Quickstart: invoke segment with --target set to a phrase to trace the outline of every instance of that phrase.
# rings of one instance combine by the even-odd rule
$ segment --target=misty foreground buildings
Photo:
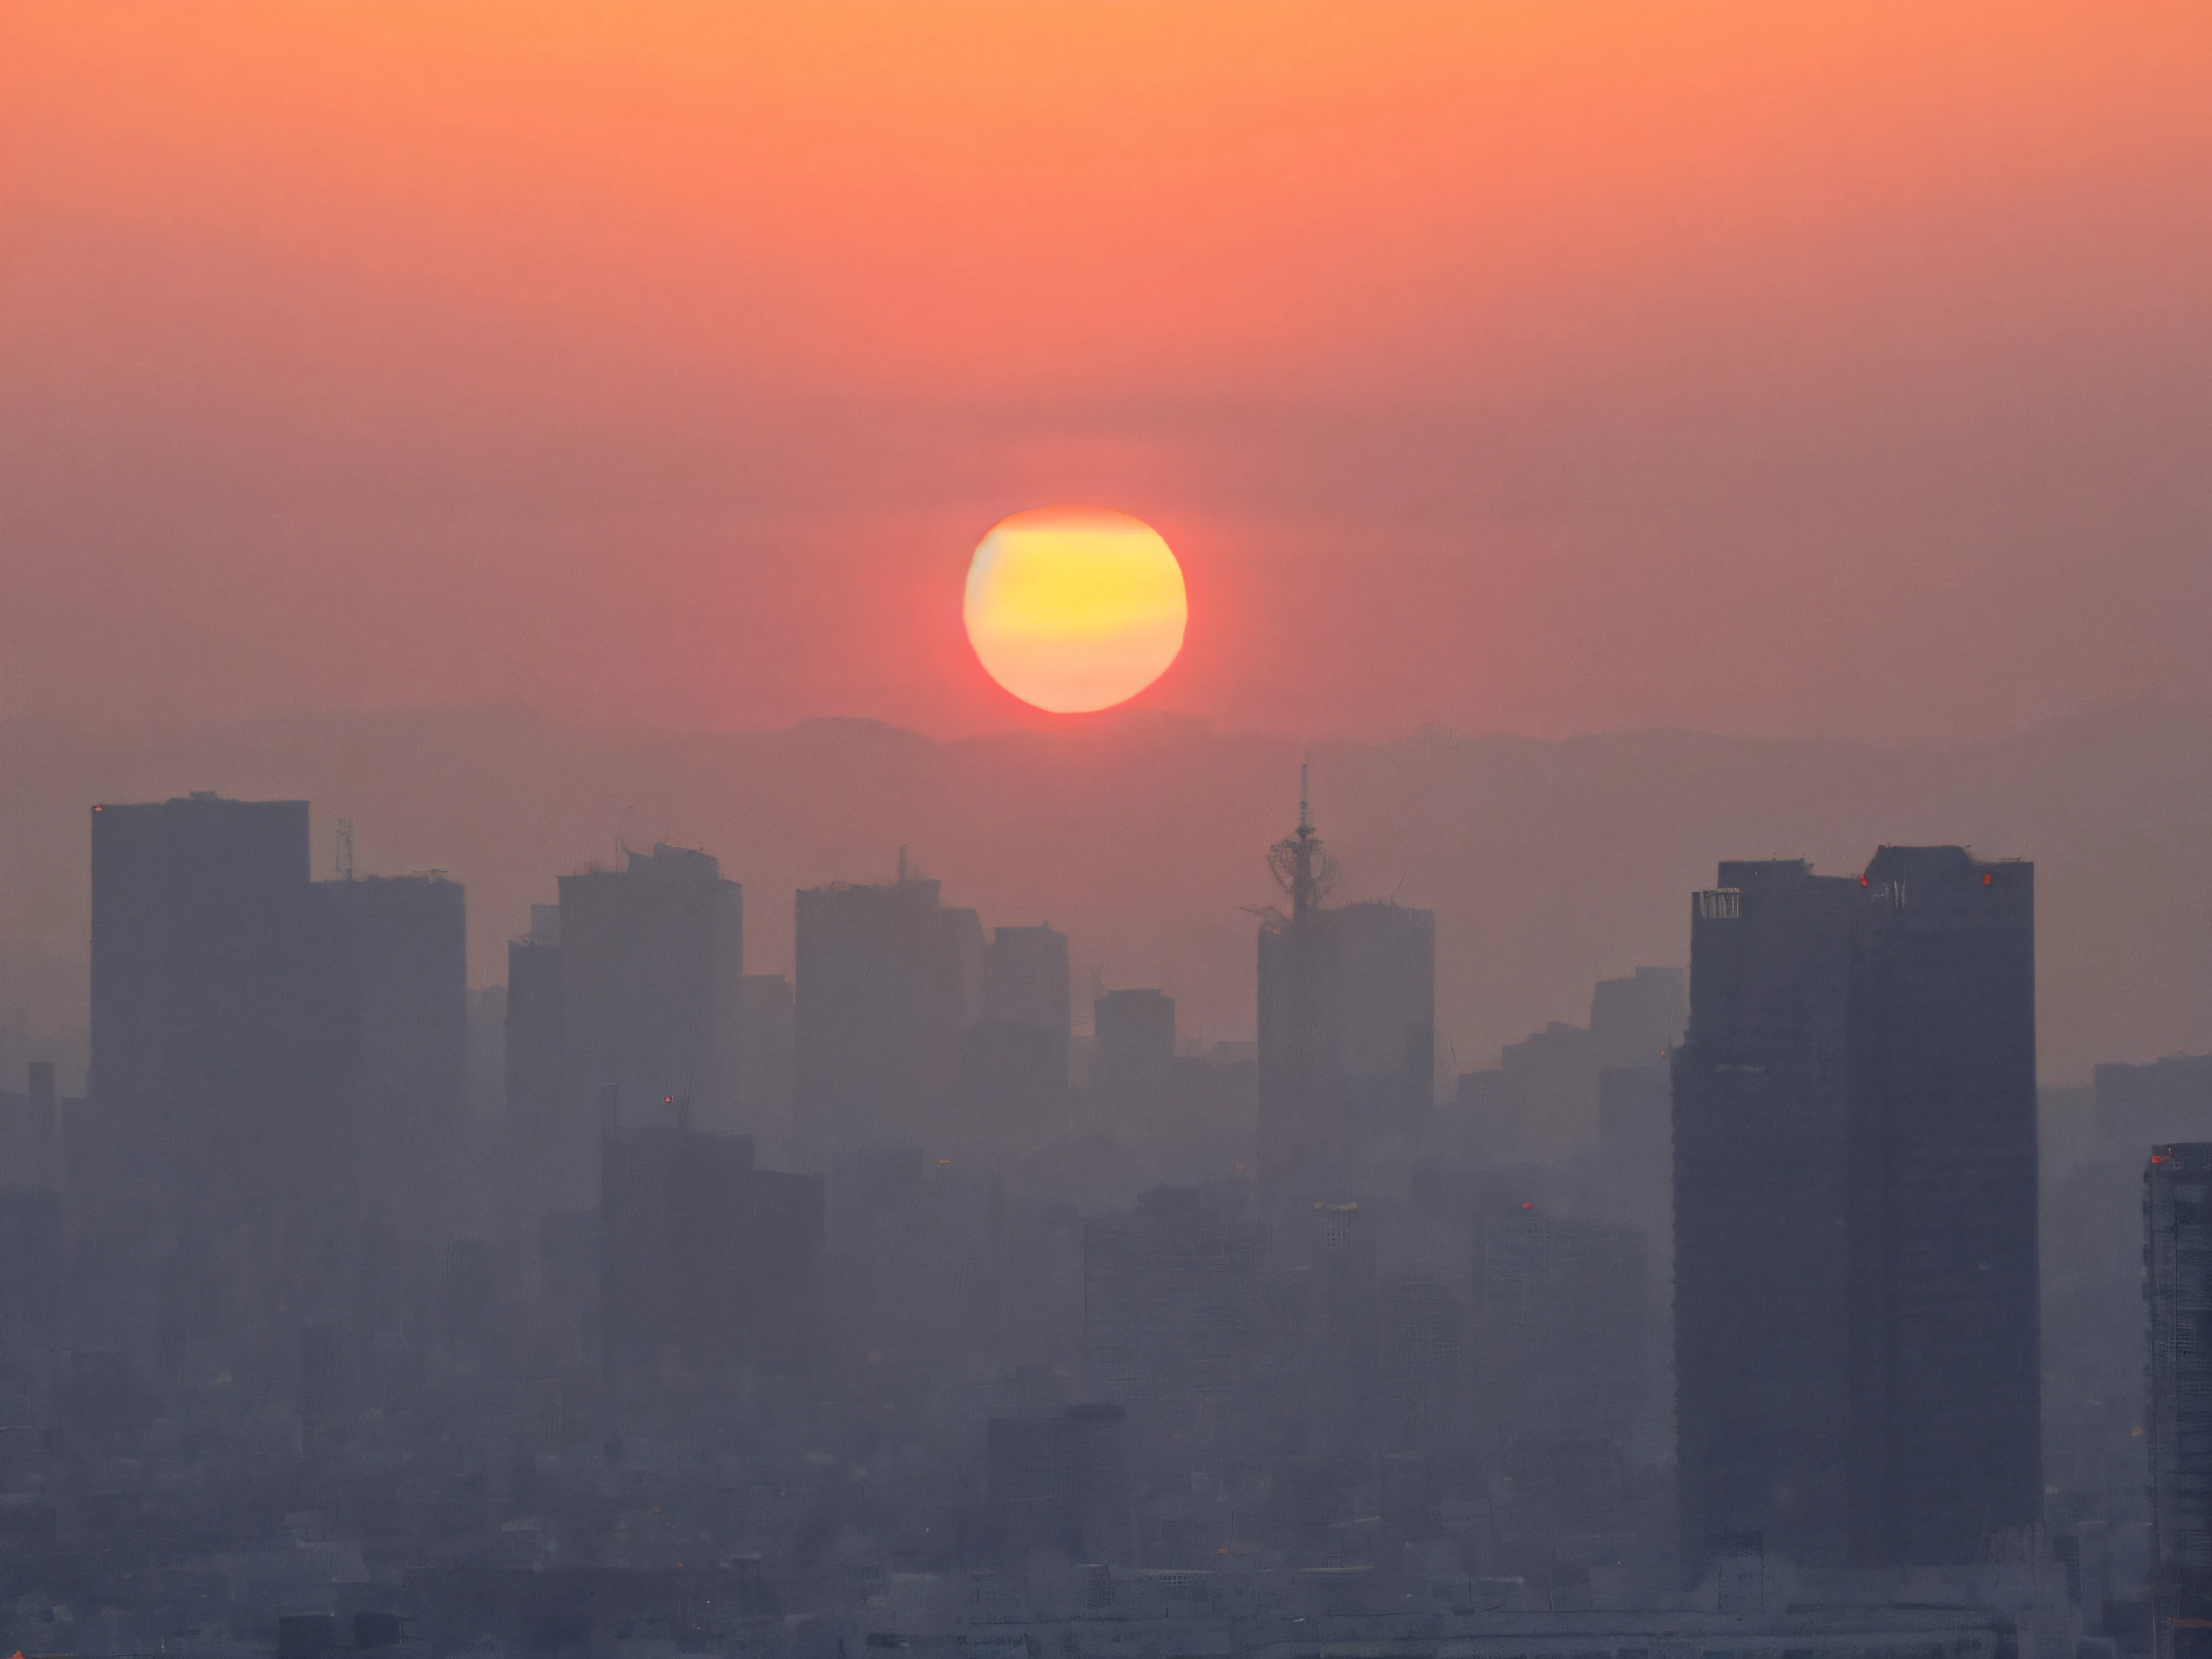
[[[510,951],[497,1106],[466,1109],[462,890],[437,876],[311,881],[305,805],[195,798],[94,811],[94,1063],[86,1100],[57,1102],[49,1074],[0,1103],[0,1576],[26,1651],[320,1650],[349,1644],[615,1653],[1036,1643],[1119,1654],[1224,1651],[1313,1632],[1466,1652],[2045,1655],[2153,1634],[2129,1555],[2125,1414],[2099,1376],[2064,1376],[2052,1491],[2040,1470],[2031,869],[1940,848],[1885,848],[1861,878],[1817,878],[1801,864],[1733,864],[1692,903],[1692,975],[1650,968],[1596,987],[1588,1027],[1553,1024],[1438,1096],[1432,915],[1386,902],[1328,903],[1329,860],[1308,819],[1275,852],[1289,906],[1257,928],[1258,1044],[1183,1045],[1164,992],[1103,991],[1083,1049],[1072,1038],[1067,939],[1047,926],[984,927],[914,872],[796,896],[797,983],[744,971],[741,892],[708,854],[666,845],[565,878]],[[2099,1077],[2111,1146],[2204,1109],[2172,1065]],[[2110,1230],[2107,1166],[2081,1164],[2054,1212]],[[2203,1534],[2159,1512],[2171,1620]],[[2200,1452],[2183,1413],[2154,1446],[2186,1475]],[[2087,1294],[2064,1329],[2108,1315]]]

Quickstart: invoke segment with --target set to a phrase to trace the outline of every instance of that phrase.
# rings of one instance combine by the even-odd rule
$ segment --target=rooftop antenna
[[[335,873],[338,879],[349,882],[354,879],[354,823],[350,818],[340,818],[337,823],[335,840]]]
[[[1308,764],[1301,763],[1300,820],[1294,836],[1277,842],[1268,851],[1268,866],[1278,884],[1291,899],[1291,919],[1294,922],[1321,905],[1337,875],[1336,863],[1314,830],[1310,810]]]

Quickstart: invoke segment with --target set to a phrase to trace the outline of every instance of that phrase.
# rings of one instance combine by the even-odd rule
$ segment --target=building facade
[[[1723,863],[1718,886],[1693,897],[1690,1032],[1674,1056],[1674,1235],[1679,1466],[1684,1553],[1693,1571],[1717,1540],[1751,1534],[1807,1565],[1928,1565],[1978,1560],[1989,1537],[2033,1525],[2041,1511],[2032,865],[1977,861],[1960,848],[1885,848],[1859,877],[1818,877],[1802,861]]]

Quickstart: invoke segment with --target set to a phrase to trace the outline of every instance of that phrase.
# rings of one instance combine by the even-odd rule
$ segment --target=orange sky
[[[858,713],[951,734],[1042,720],[989,684],[962,636],[960,583],[976,538],[1006,514],[1064,500],[1116,506],[1159,526],[1184,562],[1192,603],[1185,655],[1141,701],[1278,731],[1386,732],[1425,721],[1547,732],[1656,725],[1901,737],[1981,734],[2139,695],[2212,695],[2212,7],[2015,4],[1054,5],[15,4],[0,15],[0,710],[138,725],[304,706],[526,702],[568,716],[739,728]]]

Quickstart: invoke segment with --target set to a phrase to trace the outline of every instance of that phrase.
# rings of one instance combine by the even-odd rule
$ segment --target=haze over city
[[[1103,1659],[2212,1659],[2212,14],[2192,5],[1035,3],[32,4],[0,22],[0,1654],[828,1659],[952,1648]]]

